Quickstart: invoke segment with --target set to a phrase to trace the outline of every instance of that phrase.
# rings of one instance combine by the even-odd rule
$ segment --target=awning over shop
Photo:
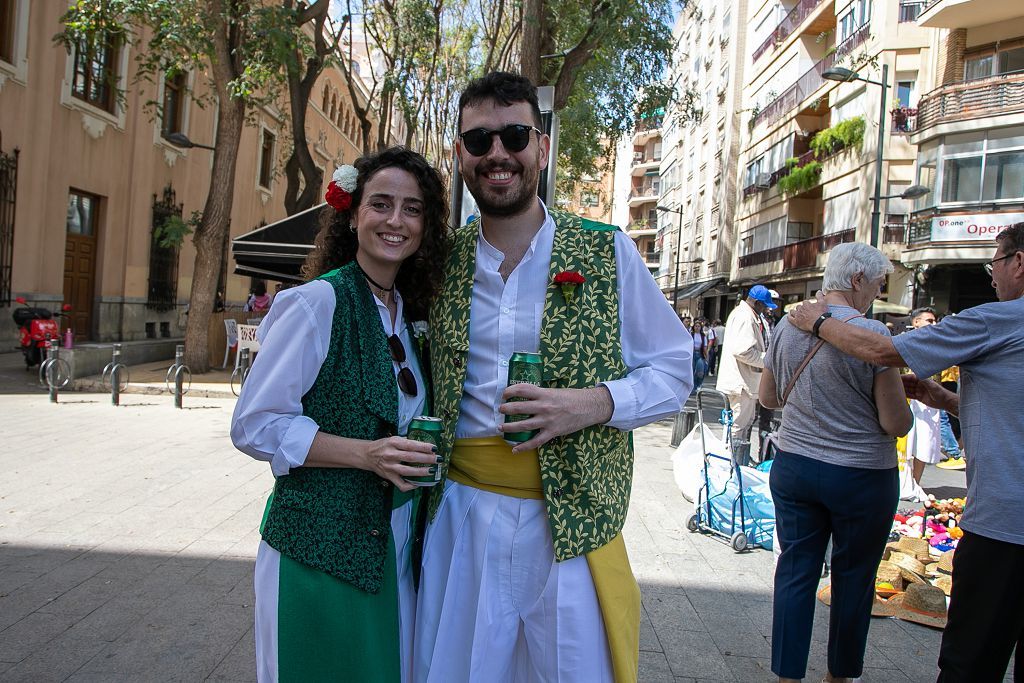
[[[322,204],[235,238],[232,242],[232,254],[235,261],[234,273],[273,280],[289,282],[301,282],[300,269],[312,247],[318,228],[318,220]]]
[[[683,300],[696,298],[704,294],[709,290],[724,282],[725,277],[720,277],[709,280],[688,285],[679,290],[677,297],[679,300]]]

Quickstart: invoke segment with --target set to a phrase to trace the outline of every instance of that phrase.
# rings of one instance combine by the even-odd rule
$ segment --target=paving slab
[[[5,354],[0,354],[0,411],[5,417],[0,436],[10,453],[32,453],[32,458],[14,458],[0,472],[0,680],[23,681],[254,680],[252,567],[258,542],[258,526],[273,479],[266,466],[234,451],[227,437],[233,398],[186,396],[186,410],[174,410],[171,398],[127,393],[122,406],[114,407],[104,395],[65,393],[57,406],[15,374],[16,390],[6,389]],[[738,554],[717,539],[684,531],[691,508],[675,487],[668,444],[672,424],[665,421],[635,432],[637,460],[631,507],[624,535],[642,593],[640,681],[772,681],[769,671],[773,554],[760,549]],[[934,681],[939,631],[884,618],[872,621],[864,681]],[[807,681],[823,676],[828,612],[817,606]]]

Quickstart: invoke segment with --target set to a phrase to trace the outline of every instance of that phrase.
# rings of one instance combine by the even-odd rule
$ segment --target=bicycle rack
[[[165,377],[165,388],[174,395],[175,407],[181,409],[183,396],[190,390],[192,381],[192,374],[189,368],[183,363],[184,349],[184,345],[176,345],[175,357],[175,361],[169,368]],[[188,379],[188,386],[184,385],[185,376],[187,373]],[[171,387],[172,375],[174,384],[173,389]]]
[[[240,395],[240,392],[248,376],[250,369],[250,350],[244,347],[239,353],[239,365],[233,371],[230,380],[230,385],[232,393],[237,397]],[[237,377],[238,383],[237,391],[235,384]]]
[[[48,388],[50,403],[58,403],[58,390],[67,386],[71,378],[71,369],[66,360],[59,358],[59,346],[56,340],[49,340],[47,348],[47,358],[41,363],[39,371],[39,384]]]
[[[105,366],[102,372],[101,383],[105,388],[109,383],[111,394],[111,398],[113,406],[119,406],[119,401],[121,392],[126,390],[129,382],[129,372],[127,366],[120,362],[121,352],[121,344],[113,344],[112,361]],[[122,389],[122,373],[124,386]]]

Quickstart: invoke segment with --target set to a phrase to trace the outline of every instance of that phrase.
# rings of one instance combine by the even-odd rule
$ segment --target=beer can
[[[525,352],[517,352],[512,354],[509,362],[508,387],[517,384],[530,384],[541,387],[543,364],[539,353]],[[537,430],[510,432],[504,432],[504,440],[510,444],[515,445],[526,442],[536,435]],[[505,425],[527,419],[529,415],[505,415]],[[526,399],[518,398],[513,398],[508,402],[516,402]]]
[[[438,446],[443,426],[440,418],[426,416],[417,416],[411,420],[406,438]],[[428,471],[422,476],[404,478],[410,483],[419,487],[432,487],[440,481],[441,475],[440,465],[429,464],[425,465],[418,463],[403,463],[409,466],[421,467]],[[433,475],[428,473],[431,466],[435,468]]]

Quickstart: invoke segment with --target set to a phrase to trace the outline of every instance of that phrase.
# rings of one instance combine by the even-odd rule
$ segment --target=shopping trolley
[[[731,436],[733,417],[726,395],[720,391],[701,388],[696,395],[698,426],[700,431],[703,455],[703,483],[698,491],[694,514],[687,519],[687,529],[692,532],[709,534],[725,539],[736,553],[750,548],[762,546],[754,540],[754,526],[747,521],[742,469],[732,456]],[[705,405],[709,398],[714,398],[716,403],[722,406],[719,422],[724,432],[722,442],[728,447],[728,452],[721,454],[710,452],[706,442],[705,413],[708,409]],[[709,470],[713,459],[729,463],[728,476],[720,491],[713,491]],[[729,492],[729,483],[735,479],[737,493],[728,507],[730,514],[726,515],[713,509],[713,501]]]

